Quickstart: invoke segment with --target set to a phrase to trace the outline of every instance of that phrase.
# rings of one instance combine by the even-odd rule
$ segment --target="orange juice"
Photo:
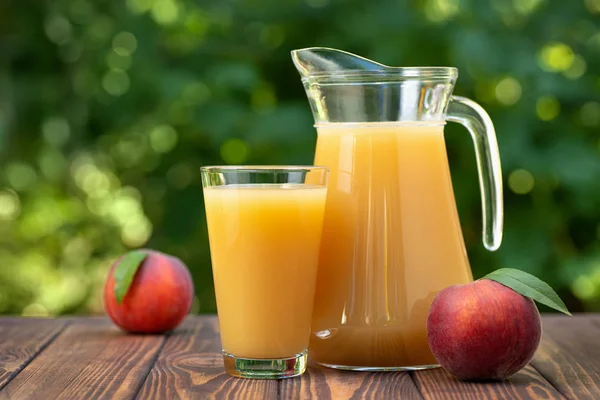
[[[426,319],[430,304],[437,292],[450,285],[466,283],[472,280],[457,213],[443,135],[443,123],[427,125],[413,123],[343,124],[319,124],[315,164],[331,167],[321,248],[309,356],[317,362],[331,366],[376,368],[413,367],[438,364],[426,344]]]
[[[309,339],[318,257],[326,195],[326,189],[322,186],[286,184],[265,184],[261,185],[230,185],[203,188],[208,225],[214,280],[223,350],[238,357],[266,359],[291,357],[305,352]]]

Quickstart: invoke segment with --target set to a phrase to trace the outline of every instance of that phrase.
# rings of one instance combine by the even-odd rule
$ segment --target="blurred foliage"
[[[456,92],[481,102],[496,124],[505,180],[506,223],[504,244],[498,253],[486,253],[480,243],[480,206],[473,150],[466,130],[452,124],[447,127],[447,139],[458,206],[475,277],[502,266],[517,268],[536,274],[557,288],[573,311],[600,309],[600,0],[562,1],[536,0],[395,0],[202,0],[79,0],[27,1],[5,0],[0,3],[0,283],[0,313],[39,315],[101,312],[101,287],[110,262],[129,248],[150,247],[179,256],[190,267],[196,284],[195,312],[215,311],[207,236],[198,168],[202,165],[229,163],[312,163],[316,135],[303,89],[289,54],[290,49],[319,45],[344,49],[390,65],[448,65],[461,70]]]

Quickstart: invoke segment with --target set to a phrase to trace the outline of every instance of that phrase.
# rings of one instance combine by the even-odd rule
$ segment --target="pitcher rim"
[[[458,76],[458,68],[454,67],[393,67],[385,66],[387,70],[378,70],[368,71],[352,69],[344,69],[333,72],[310,72],[307,76],[302,78],[304,80],[314,78],[387,78],[387,80],[401,80],[418,78],[441,79],[456,79]]]
[[[364,71],[353,69],[341,70],[334,72],[311,72],[306,76],[301,78],[303,82],[316,80],[323,82],[329,81],[334,82],[346,81],[349,83],[378,83],[397,82],[411,80],[437,80],[454,82],[458,77],[458,68],[452,67],[386,67],[390,69],[383,71]]]

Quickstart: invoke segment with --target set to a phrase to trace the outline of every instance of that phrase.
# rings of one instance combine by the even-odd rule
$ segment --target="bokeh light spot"
[[[511,77],[506,77],[498,82],[495,89],[495,93],[497,100],[501,103],[505,105],[512,105],[516,103],[521,97],[522,93],[522,89],[520,83],[515,79]]]
[[[70,127],[68,122],[65,118],[59,117],[51,117],[43,121],[42,126],[42,133],[45,140],[50,144],[57,146],[64,144],[68,139],[70,135]]]
[[[155,0],[127,0],[126,2],[127,6],[132,12],[133,13],[137,14],[141,14],[146,12],[150,10],[154,1]]]
[[[125,186],[118,191],[118,196],[124,197],[128,197],[133,199],[139,204],[139,208],[140,212],[142,210],[141,206],[142,196],[141,192],[135,187],[129,186]]]
[[[107,198],[102,198],[89,196],[85,201],[85,204],[88,210],[93,214],[103,217],[107,216],[110,212],[110,205]]]
[[[76,178],[79,173],[80,168],[81,168],[87,165],[91,165],[93,164],[93,160],[91,156],[90,155],[85,153],[78,154],[71,164],[71,168],[70,172],[74,179],[78,179]]]
[[[21,315],[27,317],[46,317],[50,315],[49,311],[47,309],[44,305],[37,303],[32,303],[23,308]]]
[[[450,19],[454,16],[459,13],[460,7],[459,0],[427,0],[424,9],[426,17],[433,22],[441,22]]]
[[[107,16],[99,16],[95,18],[93,24],[89,28],[89,34],[93,40],[99,43],[103,43],[109,39],[111,35],[114,30],[114,20]]]
[[[571,286],[574,294],[579,298],[583,300],[589,300],[595,297],[596,291],[596,286],[592,280],[588,277],[582,275],[574,280]]]
[[[210,25],[210,21],[204,13],[201,10],[197,9],[190,13],[185,19],[184,25],[188,32],[194,35],[197,40],[204,36],[208,30]]]
[[[92,197],[102,197],[107,195],[109,191],[110,186],[110,182],[106,174],[101,171],[96,169],[85,177],[82,183],[82,189]]]
[[[34,169],[29,165],[25,163],[16,162],[9,164],[6,168],[6,173],[8,181],[11,186],[18,191],[21,190],[25,190],[31,187],[35,183],[37,179],[37,175]]]
[[[195,82],[188,85],[186,85],[182,92],[182,100],[185,104],[190,105],[196,105],[204,103],[210,98],[211,94],[210,90],[204,83],[200,82]]]
[[[63,154],[59,151],[54,148],[49,147],[41,151],[38,160],[38,164],[43,175],[50,179],[58,179],[63,175],[67,168],[67,161]]]
[[[563,72],[563,75],[569,79],[577,79],[581,77],[586,72],[587,68],[587,64],[584,58],[578,55],[576,55],[570,68],[569,68]]]
[[[226,163],[231,164],[240,164],[246,161],[248,154],[248,148],[247,144],[243,141],[239,139],[229,139],[225,141],[221,147],[220,152],[222,158]]]
[[[586,43],[587,46],[593,51],[600,51],[600,32],[598,32],[589,37],[589,38]]]
[[[61,15],[51,15],[46,21],[44,25],[44,29],[46,34],[51,41],[57,44],[63,44],[67,42],[71,39],[72,31],[71,23],[68,20],[68,19]]]
[[[118,70],[109,70],[104,76],[102,80],[102,86],[106,92],[113,96],[120,96],[126,93],[129,89],[130,85],[130,81],[128,75],[124,71]]]
[[[163,25],[167,25],[172,24],[177,21],[179,14],[179,8],[176,2],[172,0],[155,0],[151,8],[151,14],[153,19],[159,24]]]
[[[274,92],[271,88],[263,87],[256,90],[252,92],[251,103],[252,107],[255,111],[263,113],[273,110],[277,102],[277,99]]]
[[[536,11],[538,7],[542,4],[544,0],[513,0],[513,5],[516,11],[520,14],[526,16],[531,14]]]
[[[150,133],[149,138],[151,147],[157,152],[162,153],[166,153],[172,150],[176,146],[178,138],[176,130],[172,127],[168,125],[159,125],[153,129]]]
[[[600,103],[596,102],[589,102],[584,104],[580,110],[580,116],[582,124],[589,127],[595,127],[600,125]]]
[[[128,168],[134,167],[140,164],[149,149],[146,141],[135,140],[127,138],[122,138],[111,148],[111,152],[114,156],[124,166]]]
[[[71,63],[75,62],[80,59],[82,51],[82,46],[74,41],[70,43],[59,47],[58,51],[60,59],[66,63]]]
[[[134,53],[137,48],[137,39],[133,34],[129,32],[124,31],[115,35],[112,42],[112,46],[114,51],[119,55],[124,56],[128,56]]]
[[[119,223],[123,225],[130,221],[132,217],[141,214],[141,206],[138,201],[134,198],[129,196],[125,196],[121,195],[116,198],[113,203],[111,210],[111,214],[115,219]]]
[[[508,181],[508,186],[514,193],[523,195],[528,193],[532,191],[535,185],[535,181],[533,175],[528,171],[524,169],[518,169],[513,171],[509,174]]]
[[[91,244],[84,236],[81,235],[71,238],[62,249],[63,258],[70,263],[80,263],[84,260],[87,260],[93,251],[93,247]]]
[[[0,220],[14,220],[19,215],[21,208],[20,200],[16,192],[9,189],[0,190]]]
[[[494,82],[492,82],[485,80],[479,80],[475,82],[475,87],[474,89],[477,100],[488,103],[495,101],[495,86]]]
[[[543,121],[551,121],[559,115],[560,111],[560,104],[556,98],[552,96],[543,96],[538,99],[536,103],[536,113],[539,119]]]
[[[89,195],[96,197],[100,197],[103,195],[107,194],[110,185],[110,181],[108,177],[94,165],[90,163],[86,163],[78,166],[75,171],[74,175],[75,183],[84,191]]]
[[[76,273],[65,271],[55,277],[52,282],[44,285],[38,295],[39,303],[43,304],[47,309],[49,314],[53,315],[61,312],[65,309],[78,303],[85,299],[88,290],[83,282],[86,282],[87,278],[82,272]],[[84,258],[78,262],[84,262]]]
[[[130,247],[139,247],[145,244],[149,239],[152,233],[152,226],[150,222],[147,218],[144,217],[140,218],[136,218],[124,225],[121,231],[121,239],[124,244]]]
[[[570,37],[575,41],[579,43],[584,43],[588,41],[594,34],[596,30],[594,23],[589,19],[579,19],[574,25],[570,33]]]
[[[91,203],[87,206],[92,206],[97,209],[99,215],[106,214],[121,228],[121,238],[124,243],[134,246],[143,244],[148,239],[152,229],[152,225],[145,215],[140,202],[140,195],[136,188],[126,187],[121,189],[113,196],[112,200],[106,201],[97,201],[96,204]]]
[[[52,233],[59,229],[65,221],[65,210],[61,209],[60,205],[54,198],[48,197],[37,197],[28,206],[28,212],[24,213],[20,216],[20,220],[19,229],[22,236],[31,240],[36,240]],[[47,260],[46,256],[40,255],[39,259]]]
[[[575,55],[572,49],[567,45],[563,43],[549,43],[542,48],[538,56],[539,65],[543,70],[554,72],[560,72],[565,71],[572,67],[575,59]]]
[[[595,14],[600,13],[600,0],[585,0],[585,5],[589,12],[593,14]]]

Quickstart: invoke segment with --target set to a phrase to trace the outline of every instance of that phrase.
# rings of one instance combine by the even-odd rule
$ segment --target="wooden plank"
[[[389,398],[458,399],[600,399],[600,315],[582,315],[575,318],[561,317],[544,317],[544,338],[531,365],[504,382],[471,383],[459,382],[441,369],[408,373],[372,373],[340,371],[310,366],[308,373],[299,378],[278,381],[246,380],[229,377],[223,369],[216,317],[191,317],[179,328],[169,336],[126,335],[118,331],[107,319],[91,318],[63,320],[0,318],[0,384],[5,387],[0,393],[0,399],[75,398],[102,398],[129,399],[136,396],[141,399],[186,398],[280,398],[284,399]]]
[[[278,382],[273,380],[257,380],[233,378],[226,374],[223,366],[217,320],[215,316],[189,317],[167,340],[152,369],[138,394],[139,399],[209,399],[232,398],[273,399],[278,398]]]
[[[565,399],[560,393],[536,371],[530,366],[528,366],[503,382],[487,382],[479,383],[459,381],[440,368],[432,370],[414,372],[413,376],[425,400],[431,399],[442,400],[456,400],[471,399],[475,400],[494,399],[532,399]]]
[[[13,318],[0,318],[0,389],[7,385],[9,381],[13,378],[35,357],[55,338],[66,325],[66,320],[39,319]]]
[[[543,321],[544,334],[542,343],[536,354],[532,363],[535,368],[564,395],[571,399],[600,399],[600,315],[579,315],[573,318],[565,316],[559,316],[545,317]]]
[[[100,398],[123,399],[131,399],[139,389],[166,337],[159,335],[128,335],[118,330],[106,318],[80,318],[70,323],[63,333],[59,336],[0,392],[0,399],[96,399]]]
[[[408,372],[395,372],[377,373],[342,371],[314,366],[310,366],[305,374],[298,378],[282,380],[280,384],[280,399],[316,399],[320,400],[335,399],[423,399]]]

